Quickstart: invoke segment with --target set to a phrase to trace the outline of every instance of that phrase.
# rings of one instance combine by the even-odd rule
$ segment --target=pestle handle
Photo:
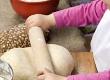
[[[39,27],[35,27],[37,26],[30,28],[29,33],[29,37],[32,49],[34,57],[35,64],[36,66],[35,67],[37,72],[44,70],[45,68],[50,70],[51,72],[55,72],[53,71],[53,67],[51,59],[48,48],[47,49],[47,44],[46,44],[43,32],[41,28]]]

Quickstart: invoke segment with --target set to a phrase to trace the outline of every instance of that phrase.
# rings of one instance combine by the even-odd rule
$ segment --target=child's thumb
[[[45,75],[41,75],[37,77],[37,80],[45,80]]]

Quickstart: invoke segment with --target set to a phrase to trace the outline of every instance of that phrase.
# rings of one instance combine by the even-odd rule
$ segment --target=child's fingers
[[[28,24],[28,27],[34,27],[35,25],[34,21],[30,21]]]
[[[36,78],[39,80],[45,80],[45,75],[41,75]]]
[[[28,17],[25,22],[26,23],[30,22],[30,18]]]
[[[37,76],[44,75],[44,71],[38,71]]]
[[[27,28],[28,31],[31,27],[35,26],[35,25],[34,21],[32,21],[25,23],[25,24]]]
[[[31,17],[28,17],[26,21],[25,22],[25,23],[27,26],[34,22],[33,17],[29,16]]]
[[[26,20],[25,23],[26,26],[28,27],[30,23],[31,22]]]
[[[27,26],[29,26],[34,22],[32,20],[29,20],[25,22],[26,27]]]
[[[39,71],[39,73],[37,75],[37,79],[40,80],[45,80],[45,77],[48,72],[44,70],[43,71]]]
[[[40,71],[38,71],[37,76],[44,75],[48,74],[46,73],[51,73],[51,71],[50,70],[45,68],[44,70]]]

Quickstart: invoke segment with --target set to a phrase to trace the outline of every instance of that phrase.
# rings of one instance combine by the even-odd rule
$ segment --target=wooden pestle
[[[30,27],[29,33],[29,37],[32,49],[34,55],[34,59],[35,63],[34,61],[35,65],[35,68],[38,73],[38,75],[40,75],[39,71],[40,72],[46,68],[47,69],[51,71],[51,72],[55,72],[53,71],[53,67],[50,54],[49,53],[49,49],[48,51],[47,45],[45,41],[43,32],[41,28],[39,27],[32,27],[31,29]]]

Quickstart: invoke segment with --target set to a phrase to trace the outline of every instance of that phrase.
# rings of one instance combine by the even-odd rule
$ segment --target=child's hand
[[[36,14],[34,15],[33,15],[27,18],[27,19],[25,23],[28,29],[32,27],[33,27],[37,26],[42,28],[44,31],[48,31],[48,29],[55,25],[55,22],[53,14],[48,15]]]
[[[63,76],[61,76],[54,74],[47,70],[44,70],[43,73],[43,75],[38,76],[38,80],[67,80],[67,78]]]

